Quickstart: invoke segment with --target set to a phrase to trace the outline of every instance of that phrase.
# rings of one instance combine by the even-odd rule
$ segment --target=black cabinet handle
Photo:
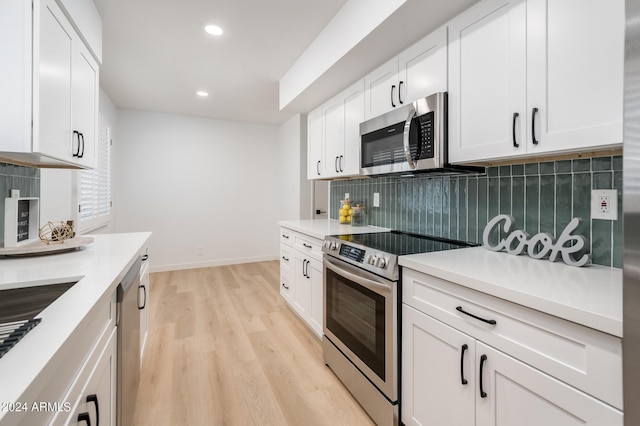
[[[138,288],[138,293],[141,288],[143,289],[143,291],[144,297],[142,306],[141,307],[139,302],[138,304],[138,309],[141,310],[145,309],[147,296],[146,286],[142,285],[139,285]]]
[[[468,349],[468,345],[467,344],[463,344],[461,348],[460,366],[461,384],[463,385],[467,385],[468,381],[464,378],[464,355],[467,349]]]
[[[513,145],[515,148],[519,148],[519,144],[517,143],[516,134],[516,122],[519,115],[519,113],[515,112],[513,113],[512,132]]]
[[[392,85],[391,88],[391,106],[395,108],[397,106],[394,103],[394,91],[396,86],[394,85]]]
[[[97,394],[92,394],[87,396],[86,401],[88,403],[92,402],[95,404],[96,414],[96,425],[99,426],[99,413],[100,415],[99,407],[98,398]]]
[[[79,157],[80,151],[80,133],[76,130],[73,131],[72,143],[73,145],[73,140],[77,135],[77,148],[75,152],[75,153],[72,154],[73,157]]]
[[[303,261],[303,275],[307,278],[309,279],[310,278],[308,272],[308,265],[311,262],[305,259]]]
[[[282,237],[288,239],[289,239],[289,236],[284,234],[282,234]]]
[[[82,141],[82,150],[80,154],[79,152],[78,158],[83,158],[84,154],[85,148],[84,134],[83,133],[79,133],[79,142]],[[80,147],[79,148],[80,150]]]
[[[282,286],[287,290],[289,290],[289,287],[284,283],[282,283]]]
[[[311,261],[307,260],[306,267],[306,275],[307,279],[310,279],[311,278],[309,272],[309,268],[310,262]]]
[[[317,175],[320,176],[321,174],[319,169],[320,165],[320,161],[317,161],[316,172],[317,170]]]
[[[464,309],[460,306],[459,306],[455,308],[458,311],[473,318],[492,325],[496,325],[498,323],[494,320],[488,320],[477,316],[467,312],[463,310]]]
[[[401,96],[402,96],[402,86],[404,82],[402,81],[399,82],[398,91],[398,95],[399,103],[402,104],[404,103]]]
[[[147,261],[149,259],[149,255],[147,254],[146,254],[142,256],[141,259],[143,261]]]
[[[536,138],[535,127],[536,117],[538,110],[538,108],[533,108],[532,111],[532,141],[534,145],[537,145],[538,144],[538,140]]]
[[[90,417],[88,412],[82,412],[84,413],[80,413],[77,418],[77,422],[79,423],[83,421],[89,426],[91,426],[91,424]]]
[[[480,394],[481,398],[486,398],[488,394],[484,391],[483,386],[483,370],[484,364],[487,360],[487,356],[484,354],[480,357],[479,386]]]
[[[312,247],[311,245],[306,245],[308,244],[303,243],[303,246],[309,249],[313,248]]]
[[[282,259],[288,262],[290,259],[284,256],[282,256]]]
[[[340,172],[344,172],[343,167],[343,155],[340,155],[339,160],[340,158],[339,163],[340,167],[338,168],[340,168]]]
[[[335,169],[337,174],[340,171],[339,168],[338,164],[339,158],[340,157],[336,156],[335,161]]]

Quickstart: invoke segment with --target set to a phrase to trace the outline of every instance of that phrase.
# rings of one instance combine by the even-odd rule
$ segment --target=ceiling
[[[298,112],[305,113],[401,50],[444,23],[476,0],[411,0],[343,58],[294,102],[279,111],[278,82],[346,2],[341,0],[95,0],[103,22],[103,63],[100,69],[100,84],[118,108],[161,112],[269,124],[280,124]],[[204,33],[203,26],[209,22],[224,28],[223,36],[214,37]],[[198,97],[196,91],[208,91],[209,97]]]

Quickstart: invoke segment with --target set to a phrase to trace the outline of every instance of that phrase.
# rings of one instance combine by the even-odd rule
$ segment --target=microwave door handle
[[[416,166],[411,155],[409,140],[412,121],[416,114],[415,106],[412,104],[407,106],[409,112],[408,117],[405,122],[403,138],[404,149],[405,157],[410,168],[415,170]]]

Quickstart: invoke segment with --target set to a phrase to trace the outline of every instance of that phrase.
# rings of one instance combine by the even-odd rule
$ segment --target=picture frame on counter
[[[35,197],[12,197],[10,198],[5,198],[4,239],[4,248],[17,247],[39,240],[39,198]]]

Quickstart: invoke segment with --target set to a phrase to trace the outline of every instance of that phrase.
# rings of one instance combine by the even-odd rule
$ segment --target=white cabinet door
[[[526,5],[524,0],[485,0],[451,21],[449,28],[449,159],[452,163],[507,156],[525,152],[526,102]]]
[[[343,175],[360,175],[360,153],[361,143],[359,126],[365,119],[364,92],[364,81],[360,80],[346,91],[344,97],[344,156],[341,162],[341,171]]]
[[[318,108],[308,114],[307,121],[307,154],[308,158],[307,171],[307,179],[318,179],[324,177],[324,167],[325,169],[323,150],[323,128],[322,121],[323,117],[322,112],[322,108]]]
[[[406,425],[473,425],[475,421],[475,396],[476,388],[475,357],[475,340],[468,336],[404,304],[402,308],[403,320],[402,331],[402,422]]]
[[[323,334],[323,268],[322,263],[314,259],[310,259],[309,261],[307,273],[311,288],[311,301],[309,322],[312,329],[320,338]]]
[[[565,0],[561,1],[527,0],[527,90],[528,108],[526,112],[527,127],[532,125],[533,108],[537,108],[535,127],[536,145],[532,140],[528,150],[533,153],[581,149],[622,143],[624,38],[624,0]],[[531,140],[533,135],[530,129],[526,136]]]
[[[300,254],[296,253],[295,258],[295,276],[294,280],[295,291],[293,295],[293,307],[298,314],[307,321],[310,316],[311,302],[311,288],[310,281],[307,277],[307,273],[309,266],[309,259]]]
[[[403,52],[399,57],[399,79],[400,103],[410,103],[434,93],[447,91],[447,27],[442,27]]]
[[[73,159],[73,153],[71,127],[71,97],[72,91],[73,45],[74,31],[55,0],[42,0],[34,11],[35,15],[34,42],[34,71],[33,83],[34,87],[33,124],[33,151],[40,152],[55,158],[66,161]]]
[[[480,342],[476,342],[476,366],[482,381],[482,390],[487,394],[481,395],[479,383],[476,400],[477,426],[497,426],[584,425],[592,425],[623,426],[623,413],[515,359]]]
[[[391,110],[399,105],[398,56],[394,58],[373,71],[365,77],[365,119],[367,120],[378,116]]]
[[[149,281],[150,283],[149,274],[149,262],[147,260],[143,262],[140,275],[140,282],[138,292],[138,305],[140,309],[140,358],[141,366],[147,341],[149,326],[149,312],[150,290]]]
[[[75,42],[74,47],[72,92],[72,132],[77,132],[74,138],[79,138],[80,146],[75,161],[84,166],[93,168],[97,166],[97,147],[99,78],[99,68],[97,63],[83,43]]]
[[[344,100],[340,97],[336,97],[323,105],[323,118],[325,153],[325,165],[326,177],[332,177],[340,175],[340,162],[344,156],[344,132],[345,128],[344,117]]]

